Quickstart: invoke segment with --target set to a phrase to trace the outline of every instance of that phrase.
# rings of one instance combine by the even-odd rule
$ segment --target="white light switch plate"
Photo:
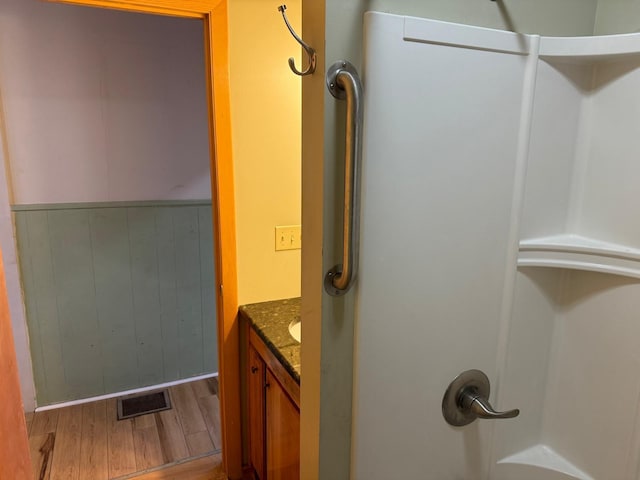
[[[287,226],[275,226],[275,251],[301,249],[301,225],[291,225]]]

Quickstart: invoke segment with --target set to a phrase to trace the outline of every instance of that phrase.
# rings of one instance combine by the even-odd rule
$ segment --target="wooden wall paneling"
[[[26,266],[25,272],[29,272],[33,281],[25,284],[25,288],[31,285],[33,289],[33,302],[28,301],[27,305],[33,304],[33,310],[27,310],[27,323],[32,340],[31,351],[34,361],[34,368],[41,366],[42,372],[36,371],[35,379],[38,402],[47,402],[56,398],[64,398],[65,390],[65,376],[61,334],[58,321],[58,301],[56,295],[56,280],[53,267],[53,261],[49,233],[49,224],[47,212],[31,212],[26,217],[27,234],[25,238],[30,254],[30,261]],[[19,254],[24,246],[19,244],[18,248]],[[25,264],[21,255],[21,265]],[[35,339],[32,335],[32,330],[35,334]]]
[[[178,303],[176,285],[176,265],[175,242],[173,222],[173,209],[169,207],[161,207],[156,209],[156,238],[158,261],[159,291],[160,301],[160,321],[163,343],[163,361],[166,378],[171,380],[180,378],[180,346],[178,341],[179,335],[179,324],[176,320],[178,313]]]
[[[132,278],[130,268],[130,247],[127,232],[127,223],[126,208],[101,208],[89,210],[91,229],[91,242],[93,249],[93,258],[97,313],[100,326],[103,360],[104,392],[124,391],[139,386],[137,365],[135,326],[133,320]]]
[[[162,329],[158,326],[160,315],[159,281],[156,237],[155,208],[127,208],[127,220],[131,258],[132,293],[134,309],[133,322],[135,326],[138,377],[139,385],[151,385],[161,383],[165,380],[162,349],[163,345]]]
[[[38,397],[47,399],[47,377],[45,370],[42,336],[44,332],[44,328],[38,324],[40,320],[38,309],[38,302],[45,302],[47,297],[38,297],[34,295],[23,295],[29,334],[29,344],[35,385]],[[19,246],[18,251],[25,249],[29,251],[33,250],[30,243],[36,241],[36,237],[30,238],[28,226],[29,217],[25,215],[15,215],[16,240]],[[36,278],[34,274],[32,262],[33,258],[20,257],[20,263],[22,284],[24,291],[36,292]],[[48,254],[48,243],[45,245],[38,245],[33,249],[35,254],[44,255]],[[57,379],[63,378],[61,355],[57,363],[57,373]],[[55,337],[46,337],[49,344],[59,345]],[[55,303],[48,307],[55,310]],[[44,238],[48,242],[48,238],[41,235],[40,238]],[[41,277],[38,281],[44,281]]]
[[[87,210],[57,210],[49,212],[49,230],[55,280],[55,290],[57,295],[58,319],[65,372],[67,399],[88,397],[105,392],[102,374],[102,356],[96,306],[95,287],[90,235],[89,216]]]
[[[216,330],[217,326],[216,303],[215,268],[213,254],[215,247],[214,242],[212,222],[212,210],[210,206],[202,206],[198,208],[199,224],[199,232],[200,269],[202,309],[202,324],[203,332],[202,336],[204,357],[203,360],[205,372],[211,370],[218,364],[218,350],[216,341],[217,335]]]
[[[0,439],[2,439],[2,445],[0,449],[0,479],[28,479],[33,478],[27,438],[27,432],[19,383],[16,355],[13,340],[12,328],[7,297],[2,252],[0,252],[0,392],[2,392],[2,408],[0,408]]]
[[[83,208],[50,206],[50,211],[16,211],[19,248],[39,405],[79,398],[78,392],[69,389],[67,381],[68,356],[74,359],[72,377],[92,372],[86,383],[98,385],[94,394],[111,393],[211,372],[217,369],[215,297],[211,219],[209,206],[107,207]],[[93,366],[75,366],[88,347],[100,353],[88,358]],[[83,334],[73,342],[62,339],[63,326],[68,334]],[[89,303],[78,295],[88,295]]]
[[[186,377],[201,373],[203,369],[202,318],[202,307],[200,299],[201,288],[199,251],[200,247],[198,228],[198,207],[186,207],[178,212],[174,210],[174,221],[176,248],[176,276],[178,308],[180,354],[182,369],[181,374]]]

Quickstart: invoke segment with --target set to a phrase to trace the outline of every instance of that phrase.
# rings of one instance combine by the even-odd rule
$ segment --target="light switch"
[[[301,249],[301,225],[291,225],[287,226],[275,226],[275,251]]]

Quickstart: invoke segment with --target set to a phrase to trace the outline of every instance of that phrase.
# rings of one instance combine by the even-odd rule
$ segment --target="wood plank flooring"
[[[224,480],[228,480],[222,469],[222,461],[221,454],[214,454],[166,468],[147,473],[137,476],[131,477],[130,480]]]
[[[101,401],[26,415],[33,469],[36,480],[107,480],[135,478],[141,480],[172,478],[204,479],[215,480],[222,478],[219,455],[221,445],[217,378],[211,378],[169,388],[173,409],[118,421],[116,399]],[[167,469],[160,469],[164,465],[174,465]]]

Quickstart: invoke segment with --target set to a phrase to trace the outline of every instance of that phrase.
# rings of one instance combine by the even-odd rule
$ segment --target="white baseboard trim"
[[[209,378],[218,377],[218,372],[214,372],[214,373],[191,377],[184,379],[174,381],[135,389],[92,397],[49,405],[35,408],[35,412],[39,412],[61,408],[88,403],[123,396],[160,389]]]

